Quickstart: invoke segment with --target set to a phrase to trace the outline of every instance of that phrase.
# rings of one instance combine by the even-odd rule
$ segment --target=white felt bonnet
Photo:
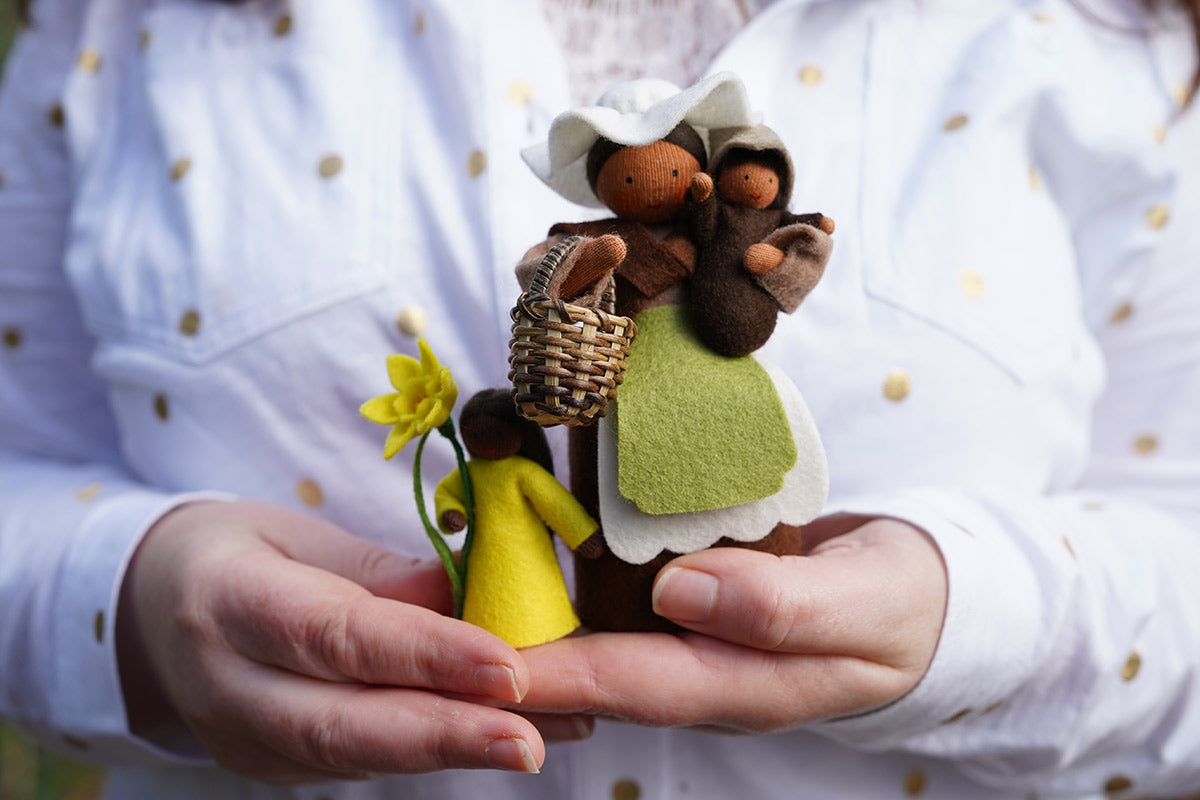
[[[753,125],[757,120],[750,110],[744,86],[737,76],[729,72],[722,72],[709,77],[684,90],[665,80],[645,78],[619,84],[608,91],[594,105],[568,110],[553,119],[547,141],[525,149],[521,155],[537,176],[562,196],[578,204],[594,207],[603,206],[589,186],[586,174],[587,153],[600,137],[628,146],[644,146],[664,138],[680,121],[692,125],[707,143],[707,129]]]

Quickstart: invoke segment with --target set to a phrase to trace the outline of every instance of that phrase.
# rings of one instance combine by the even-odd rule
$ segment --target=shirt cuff
[[[928,670],[916,687],[902,698],[880,710],[811,726],[815,731],[860,750],[875,751],[899,748],[945,724],[992,711],[1025,681],[1035,657],[1042,628],[1040,595],[1043,591],[1037,565],[1045,563],[1041,553],[1036,560],[1015,539],[1002,514],[958,490],[934,488],[905,491],[903,495],[866,499],[848,504],[837,510],[858,514],[899,519],[926,531],[940,549],[948,576],[948,597],[944,623],[936,652]]]
[[[53,694],[53,728],[71,732],[63,737],[65,744],[84,757],[106,761],[145,762],[167,760],[189,762],[207,760],[198,743],[194,753],[171,752],[133,735],[129,730],[118,669],[115,626],[122,581],[134,553],[150,527],[166,513],[184,504],[202,500],[230,500],[231,496],[221,493],[165,494],[145,489],[130,489],[99,504],[82,522],[61,564],[49,622],[53,644],[52,674],[49,681]]]

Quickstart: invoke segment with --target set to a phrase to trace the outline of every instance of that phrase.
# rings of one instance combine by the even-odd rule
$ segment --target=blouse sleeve
[[[48,13],[44,2],[35,7],[36,24],[18,38],[7,64],[0,93],[0,320],[0,604],[0,717],[13,721],[49,744],[102,760],[144,760],[153,749],[134,739],[128,731],[120,688],[114,638],[117,600],[124,570],[145,529],[165,511],[190,497],[156,491],[134,478],[123,465],[105,387],[89,365],[95,342],[84,326],[63,265],[72,195],[68,138],[71,122],[62,102],[70,78],[95,66],[77,47],[81,12]]]
[[[1193,105],[1170,129],[1163,153],[1176,159],[1174,198],[1168,202],[1130,172],[1123,191],[1076,196],[1074,222],[1088,322],[1106,365],[1107,382],[1094,408],[1089,462],[1077,487],[1049,495],[932,487],[864,501],[857,509],[905,519],[929,531],[942,550],[951,583],[943,635],[931,668],[915,691],[884,710],[819,726],[826,734],[865,749],[900,749],[949,758],[980,782],[1021,792],[1096,796],[1124,792],[1155,797],[1190,792],[1200,785],[1200,600],[1200,414],[1200,235],[1192,221],[1200,217],[1200,110]],[[1113,230],[1121,226],[1131,231],[1124,239]]]

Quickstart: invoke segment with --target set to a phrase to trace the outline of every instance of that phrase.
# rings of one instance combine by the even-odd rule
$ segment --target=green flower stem
[[[456,436],[453,420],[449,419],[437,429],[451,443],[454,449],[463,486],[464,500],[467,521],[465,537],[459,556],[459,569],[465,592],[466,575],[469,564],[468,558],[473,540],[475,521],[475,513],[472,482],[466,463],[464,452]]]
[[[418,512],[428,535],[450,579],[453,598],[455,618],[462,619],[465,584],[463,575],[456,562],[452,551],[445,541],[438,528],[431,523],[427,513],[421,479],[421,460],[424,447],[430,431],[426,431],[419,441],[413,463],[413,486]],[[471,514],[471,507],[468,503],[468,520]]]

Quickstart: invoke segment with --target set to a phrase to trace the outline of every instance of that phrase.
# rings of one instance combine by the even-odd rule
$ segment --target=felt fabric
[[[686,255],[668,239],[660,240],[644,225],[616,217],[592,222],[555,224],[549,231],[550,236],[580,235],[587,237],[597,237],[609,234],[620,236],[626,244],[626,258],[615,270],[616,288],[616,314],[633,317],[649,306],[654,299],[689,276],[694,265],[687,260]]]
[[[815,286],[822,275],[832,249],[832,240],[829,235],[801,216],[796,223],[786,225],[767,238],[766,242],[784,251],[784,260],[778,267],[764,274],[754,276],[754,280],[777,301],[784,312],[792,313]]]
[[[574,550],[599,526],[555,477],[533,461],[518,455],[502,459],[472,459],[467,464],[475,500],[475,532],[468,559],[463,619],[490,631],[516,647],[532,646],[563,637],[579,626],[557,559],[548,525]],[[438,521],[448,509],[464,511],[462,477],[456,469],[440,482],[434,495]]]
[[[780,186],[776,197],[766,208],[758,209],[733,204],[716,191],[700,202],[689,201],[686,212],[689,231],[699,250],[695,270],[690,285],[689,308],[693,325],[702,342],[718,353],[730,356],[744,356],[762,347],[774,331],[778,312],[783,305],[775,294],[785,294],[789,313],[797,307],[823,273],[824,262],[792,260],[792,269],[771,277],[768,291],[758,276],[751,275],[742,264],[746,248],[769,238],[778,228],[800,222],[816,225],[821,221],[821,214],[795,215],[785,211],[793,183],[792,161],[774,131],[763,125],[745,128],[716,130],[709,133],[713,149],[709,170],[715,178],[727,167],[732,153],[748,151],[761,154],[774,164]]]
[[[639,336],[632,342],[626,375],[617,401],[620,494],[649,515],[713,510],[746,503],[777,493],[783,484],[783,475],[795,464],[796,452],[779,396],[763,368],[752,358],[731,359],[714,354],[692,335],[682,306],[668,305],[647,310],[638,316]]]
[[[646,563],[664,550],[685,554],[712,546],[723,538],[749,543],[767,536],[779,522],[799,526],[812,520],[822,511],[828,491],[829,481],[825,453],[816,426],[799,391],[777,366],[754,364],[765,373],[776,404],[783,410],[792,435],[782,434],[796,457],[782,478],[780,491],[750,502],[691,513],[651,514],[637,507],[625,495],[623,441],[626,431],[627,395],[618,402],[614,419],[606,416],[599,423],[596,467],[599,509],[607,546],[619,558],[630,563]],[[752,463],[753,457],[742,454],[728,465],[736,469]],[[715,470],[702,464],[691,467],[707,480]],[[712,463],[721,457],[713,454]]]
[[[586,171],[587,153],[600,137],[625,145],[642,146],[660,140],[682,121],[701,129],[721,128],[749,125],[755,121],[742,83],[734,74],[723,72],[711,76],[683,90],[667,81],[655,79],[640,79],[619,84],[604,94],[595,105],[570,110],[557,116],[552,123],[547,141],[523,150],[522,157],[538,177],[562,196],[578,204],[594,207],[603,206],[588,183]]]

